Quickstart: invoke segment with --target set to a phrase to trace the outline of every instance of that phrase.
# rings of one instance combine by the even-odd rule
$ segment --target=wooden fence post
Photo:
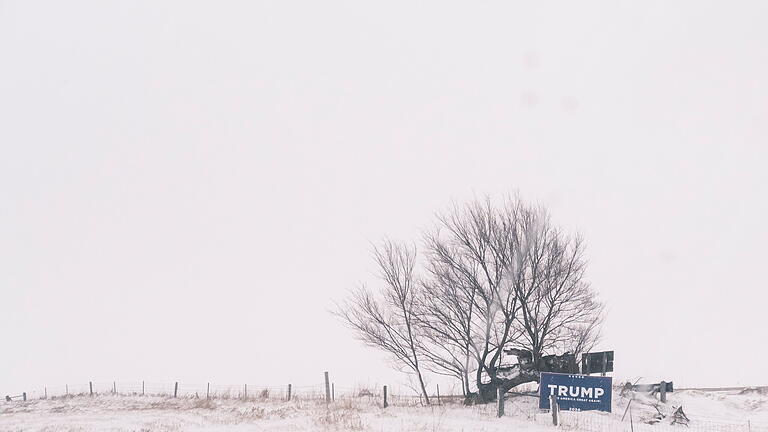
[[[290,401],[291,399],[291,394],[292,386],[289,382],[288,386],[287,399],[287,401]]]
[[[326,370],[326,372],[324,372],[325,385],[326,397],[326,404],[330,403],[331,396],[330,391],[329,374]]]
[[[92,380],[91,382],[90,380],[89,385],[90,396],[93,396],[93,389]]]
[[[439,388],[439,384],[436,385],[437,391],[437,399],[438,405],[441,405],[440,396]]]
[[[497,417],[500,417],[504,416],[504,394],[501,388],[497,386]]]
[[[666,395],[666,383],[665,381],[661,381],[659,386],[660,396],[660,401],[665,404],[667,400]]]
[[[174,398],[176,398],[178,393],[178,382],[175,382],[174,391]]]
[[[383,407],[386,408],[388,407],[387,394],[387,387],[385,384],[383,387]]]
[[[116,394],[116,383],[117,382],[113,381],[113,392],[111,393]]]
[[[207,399],[209,399],[210,387],[210,383],[207,383],[206,398]]]
[[[44,398],[47,399],[47,387],[48,386],[44,387]]]
[[[247,384],[245,384],[244,387],[244,399],[248,400],[247,399]]]
[[[141,394],[144,395],[145,393],[145,381],[142,381],[142,390]]]
[[[23,401],[26,401],[27,399],[27,393],[25,392],[23,392],[22,397],[23,397]]]
[[[558,424],[558,414],[559,408],[557,402],[557,397],[554,395],[550,395],[550,409],[552,414],[553,424],[553,425],[557,426]]]

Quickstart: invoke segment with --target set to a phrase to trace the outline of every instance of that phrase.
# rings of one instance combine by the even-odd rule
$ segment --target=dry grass
[[[314,425],[327,429],[342,430],[364,430],[366,427],[359,413],[353,410],[346,409],[339,407],[330,407],[326,410],[317,412],[313,415],[313,421]]]

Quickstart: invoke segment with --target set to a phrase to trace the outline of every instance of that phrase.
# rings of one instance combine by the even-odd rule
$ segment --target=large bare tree
[[[591,347],[599,336],[603,308],[585,277],[586,265],[583,242],[579,236],[569,235],[554,225],[544,208],[523,202],[517,198],[509,198],[498,208],[487,199],[454,206],[448,211],[438,215],[436,226],[425,233],[421,274],[417,278],[415,249],[387,243],[373,254],[385,280],[380,301],[368,290],[362,289],[337,313],[356,330],[361,340],[391,353],[405,366],[416,374],[422,392],[427,400],[422,372],[427,371],[456,378],[461,384],[468,401],[486,402],[495,399],[497,390],[506,391],[525,382],[538,381],[544,356],[565,352],[578,354]],[[524,368],[521,362],[517,370],[505,363],[504,352],[511,348],[530,354],[531,360]]]

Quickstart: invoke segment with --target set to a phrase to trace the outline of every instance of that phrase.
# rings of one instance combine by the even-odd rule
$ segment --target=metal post
[[[89,382],[89,386],[90,396],[93,396],[93,387],[92,382],[93,381]]]
[[[621,420],[623,422],[625,417],[626,417],[627,412],[630,410],[630,407],[632,403],[633,399],[630,399],[628,404],[622,417]]]
[[[386,408],[388,407],[387,396],[387,387],[385,384],[383,387],[383,407]]]
[[[326,372],[324,372],[325,385],[326,397],[326,404],[330,403],[331,398],[330,387],[329,378],[329,374],[326,370]]]
[[[178,382],[175,382],[174,391],[174,398],[176,398],[178,393]]]
[[[550,395],[550,409],[552,414],[553,424],[553,425],[557,426],[558,424],[558,414],[559,408],[557,402],[557,397],[554,395]]]
[[[207,399],[209,399],[210,387],[210,383],[207,383],[206,398]]]
[[[501,417],[504,416],[504,394],[501,388],[499,386],[497,389],[497,403],[498,401],[497,410],[497,417]]]
[[[665,381],[661,381],[659,386],[660,394],[660,400],[662,403],[666,403],[666,383]]]

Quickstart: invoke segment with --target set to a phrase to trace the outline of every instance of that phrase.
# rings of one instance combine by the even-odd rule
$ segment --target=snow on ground
[[[550,414],[537,410],[537,398],[530,395],[510,396],[506,403],[506,417],[497,418],[495,405],[467,407],[454,403],[435,407],[409,406],[410,399],[393,399],[393,406],[382,409],[377,398],[348,398],[338,400],[327,407],[321,400],[296,400],[286,402],[274,399],[258,400],[170,398],[157,396],[118,396],[81,396],[22,402],[0,402],[0,431],[198,431],[202,432],[235,431],[447,431],[529,431],[533,432],[554,431]],[[581,413],[563,412],[560,429],[576,431],[679,431],[768,432],[768,394],[757,391],[706,392],[690,390],[669,394],[669,403],[658,408],[666,414],[681,404],[692,423],[687,427],[670,425],[669,416],[659,425],[645,425],[657,412],[654,398],[638,397],[632,403],[632,426],[628,417],[620,421],[630,399],[615,395],[612,413],[585,412]]]

